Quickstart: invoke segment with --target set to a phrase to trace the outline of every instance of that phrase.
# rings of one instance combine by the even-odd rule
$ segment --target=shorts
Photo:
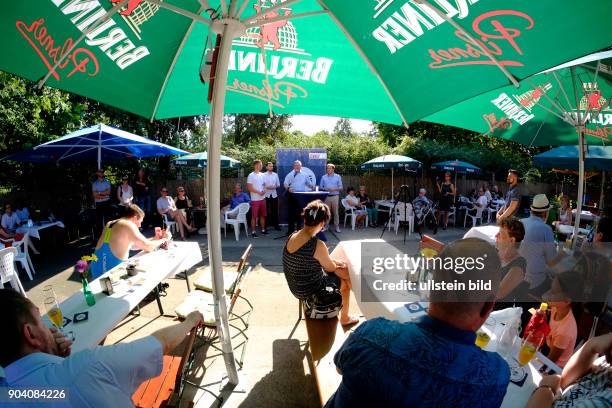
[[[259,217],[266,217],[267,213],[265,200],[261,200],[257,201],[250,201],[252,217],[255,219]]]

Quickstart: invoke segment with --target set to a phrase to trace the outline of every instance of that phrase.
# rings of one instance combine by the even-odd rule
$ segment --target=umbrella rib
[[[569,99],[569,97],[566,91],[558,77],[557,72],[553,71],[553,75],[557,82],[561,91],[563,94],[568,106],[571,107],[572,105]]]
[[[475,40],[473,36],[469,33],[459,24],[454,20],[443,13],[438,9],[433,6],[426,0],[413,0],[417,3],[425,5],[428,7],[441,18],[445,20],[467,37],[471,42],[471,43],[476,45],[482,53],[488,57],[502,72],[512,83],[517,89],[520,86],[518,81],[490,52],[481,45],[479,41]]]
[[[265,19],[265,14],[271,13],[282,8],[287,7],[302,0],[288,0],[284,2],[279,2],[275,5],[271,7],[265,9],[261,9],[255,14],[241,21],[243,24],[247,25],[252,22],[261,19]]]
[[[307,12],[296,14],[292,14],[288,16],[279,16],[274,18],[268,19],[261,21],[259,20],[251,22],[245,25],[248,28],[263,25],[280,21],[284,21],[311,16],[324,14],[328,14],[330,12],[327,10],[317,10],[315,11]]]
[[[561,113],[565,113],[565,110],[549,96],[546,92],[542,92],[542,94],[551,104],[554,107]],[[529,79],[525,80],[535,91],[538,87]],[[539,101],[538,103],[541,107],[545,107],[543,105],[539,104]]]
[[[237,12],[232,16],[233,18],[240,19],[240,17],[244,11],[246,7],[249,3],[249,0],[243,0],[241,5],[240,8],[238,8]]]
[[[78,155],[85,153],[92,150],[96,149],[96,147],[89,147],[87,148],[82,150],[68,154],[70,152],[67,152],[60,157],[57,161],[58,162],[64,159],[65,159]]]
[[[361,56],[375,76],[376,76],[390,99],[402,121],[405,127],[408,128],[408,123],[391,92],[370,60],[365,54],[361,48],[354,39],[348,32],[344,26],[329,9],[322,0],[316,0],[325,10],[328,10],[328,14],[344,34],[354,47]]]
[[[163,94],[180,55],[185,45],[187,40],[193,29],[195,25],[196,21],[194,20],[187,30],[185,35],[182,40],[167,73],[163,83],[160,89],[152,115],[150,121],[153,122],[159,106]],[[200,14],[205,8],[204,4],[197,13]]]
[[[189,11],[173,5],[159,0],[145,0],[149,3],[155,4],[161,8],[164,8],[174,12],[202,23],[208,26],[211,26],[211,21],[205,18],[198,14],[193,13]]]
[[[81,36],[75,41],[72,44],[65,52],[63,52],[58,60],[54,65],[47,73],[38,83],[38,89],[41,89],[49,78],[63,62],[67,56],[72,55],[72,51],[84,40],[84,38],[119,11],[130,0],[122,0],[108,11],[95,22],[85,30],[83,32]]]

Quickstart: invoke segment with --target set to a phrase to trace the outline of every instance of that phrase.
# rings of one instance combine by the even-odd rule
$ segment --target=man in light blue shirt
[[[17,292],[6,289],[0,289],[0,307],[6,315],[4,326],[5,330],[3,345],[0,349],[0,363],[4,369],[6,377],[6,385],[11,388],[65,390],[67,398],[43,406],[82,407],[124,407],[133,406],[131,396],[142,382],[159,375],[163,366],[163,355],[171,351],[185,338],[185,334],[202,322],[202,315],[198,312],[193,312],[181,323],[156,331],[151,335],[132,342],[98,347],[81,351],[72,355],[70,353],[71,342],[61,333],[49,328],[43,323],[38,308],[26,298]]]
[[[338,234],[340,232],[339,225],[339,195],[343,188],[341,176],[335,173],[335,165],[328,162],[326,169],[327,174],[322,176],[320,182],[320,189],[329,193],[324,203],[329,206],[334,219],[335,230]]]
[[[287,197],[288,209],[288,234],[292,233],[300,224],[300,215],[302,210],[294,193],[299,192],[311,191],[313,186],[307,174],[301,171],[302,167],[302,163],[298,160],[296,160],[293,165],[293,171],[287,174],[284,180],[284,186],[288,193]]]
[[[557,256],[552,228],[546,224],[550,207],[549,202],[545,194],[539,194],[534,197],[533,202],[530,208],[531,212],[530,217],[521,220],[524,226],[525,234],[523,241],[521,243],[519,252],[526,260],[526,270],[525,279],[530,285],[530,292],[537,296],[539,296],[550,289],[552,272],[550,268],[557,264],[563,254],[562,252]]]

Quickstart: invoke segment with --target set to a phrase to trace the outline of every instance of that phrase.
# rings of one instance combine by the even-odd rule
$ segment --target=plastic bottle
[[[499,339],[497,347],[497,351],[502,357],[506,358],[512,350],[515,341],[519,333],[520,327],[520,316],[516,319],[514,319],[504,324],[504,329]]]
[[[524,339],[528,337],[530,333],[534,332],[533,333],[540,337],[542,342],[544,340],[551,330],[547,320],[546,310],[548,309],[548,305],[545,303],[541,303],[539,310],[533,315],[527,325],[523,334]]]

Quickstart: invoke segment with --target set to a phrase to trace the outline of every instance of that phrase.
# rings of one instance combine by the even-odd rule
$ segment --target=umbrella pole
[[[98,141],[97,158],[97,162],[98,166],[97,169],[101,169],[101,154],[102,144],[101,139],[102,131],[102,127],[100,126]]]
[[[220,229],[220,217],[215,214],[220,207],[220,155],[222,135],[222,127],[230,53],[234,36],[238,30],[235,20],[228,20],[223,27],[221,43],[216,66],[210,117],[210,136],[208,140],[208,158],[206,183],[208,194],[208,203],[209,215],[207,224],[208,230],[208,238],[209,260],[213,285],[214,307],[217,328],[222,347],[228,379],[231,384],[238,384],[238,375],[229,331],[227,302],[223,279],[221,238]]]
[[[391,199],[394,200],[394,182],[393,177],[394,173],[394,169],[392,166],[391,171],[391,180],[392,184],[391,189]]]
[[[574,226],[573,235],[573,240],[572,249],[576,249],[577,239],[576,239],[579,229],[580,221],[583,201],[584,189],[584,162],[585,158],[584,145],[584,129],[582,126],[579,131],[579,178],[578,197],[578,201]]]
[[[603,211],[604,199],[605,192],[604,189],[605,187],[606,171],[602,171],[602,177],[600,194],[600,198],[599,203],[600,211]]]

